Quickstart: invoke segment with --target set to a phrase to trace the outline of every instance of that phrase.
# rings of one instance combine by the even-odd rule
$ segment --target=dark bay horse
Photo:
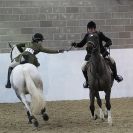
[[[101,56],[100,51],[99,38],[97,33],[92,33],[94,34],[90,34],[88,38],[87,47],[91,52],[91,56],[89,61],[87,65],[88,70],[87,68],[88,79],[90,94],[90,107],[92,118],[95,119],[97,115],[94,113],[95,109],[94,103],[95,101],[95,97],[97,98],[97,102],[99,106],[100,110],[100,118],[103,119],[104,119],[104,114],[102,110],[102,102],[100,98],[99,91],[103,91],[105,92],[106,110],[106,114],[108,117],[108,122],[111,126],[112,125],[111,108],[110,98],[111,92],[111,88],[113,84],[114,79],[112,75],[112,72],[108,64],[106,59],[104,59],[102,55]]]

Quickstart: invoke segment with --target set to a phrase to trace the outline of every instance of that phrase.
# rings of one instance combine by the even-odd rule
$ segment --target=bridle
[[[87,43],[88,45],[89,43],[92,47],[92,48],[94,52],[97,48],[98,50],[98,44],[94,43],[94,42],[89,40]],[[90,33],[90,37],[93,37],[95,35],[91,34]]]

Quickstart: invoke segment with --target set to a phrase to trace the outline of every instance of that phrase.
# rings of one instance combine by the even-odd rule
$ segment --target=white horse
[[[43,83],[40,75],[38,69],[34,65],[27,63],[25,64],[21,64],[15,67],[12,72],[10,79],[11,80],[11,84],[13,88],[14,89],[17,96],[23,104],[24,104],[27,111],[27,115],[29,120],[29,123],[32,123],[36,128],[39,125],[37,119],[35,117],[36,114],[41,114],[44,120],[47,121],[49,118],[46,112],[46,105],[45,101],[43,97]],[[18,53],[15,51],[18,50],[18,49],[14,47],[11,51],[11,57],[15,56],[14,55],[14,53]],[[26,94],[30,94],[31,98],[31,102],[29,105],[29,103],[26,99]]]

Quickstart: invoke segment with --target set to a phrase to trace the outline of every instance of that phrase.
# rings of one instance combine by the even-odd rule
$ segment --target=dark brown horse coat
[[[100,98],[99,91],[104,91],[105,93],[106,106],[108,118],[108,122],[110,125],[112,124],[111,111],[110,94],[111,96],[111,88],[113,84],[114,79],[110,67],[107,62],[100,53],[99,40],[98,35],[95,33],[94,33],[88,37],[87,47],[91,52],[91,56],[89,61],[87,65],[88,82],[89,86],[90,94],[90,107],[92,118],[95,119],[97,118],[97,115],[95,115],[95,107],[94,103],[95,101],[95,97],[97,98],[97,102],[100,108],[100,109],[102,113],[102,102]]]

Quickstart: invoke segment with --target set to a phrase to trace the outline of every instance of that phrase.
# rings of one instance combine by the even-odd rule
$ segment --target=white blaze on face
[[[90,34],[90,37],[94,36],[92,35],[94,34]]]

